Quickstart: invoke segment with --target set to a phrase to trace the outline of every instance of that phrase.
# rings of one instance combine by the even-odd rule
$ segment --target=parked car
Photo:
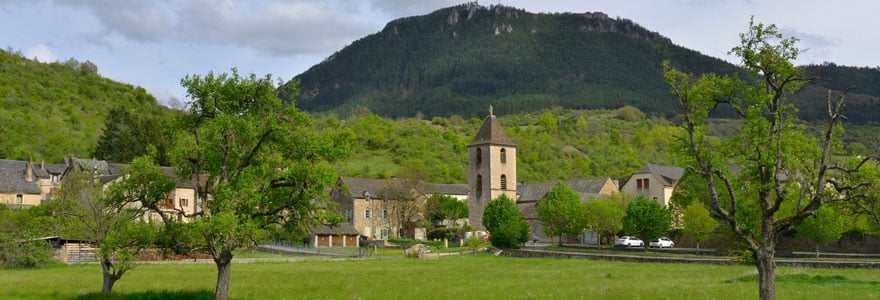
[[[649,247],[664,248],[670,248],[674,247],[674,242],[670,239],[666,237],[660,237],[662,238],[651,240],[649,243]]]
[[[644,242],[638,238],[637,237],[629,236],[622,236],[616,241],[616,245],[620,246],[633,247],[640,247],[644,246]]]

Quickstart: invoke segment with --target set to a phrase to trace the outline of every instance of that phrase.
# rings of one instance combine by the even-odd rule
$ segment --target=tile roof
[[[172,167],[160,167],[161,171],[175,182],[175,187],[182,188],[195,188],[195,180],[191,179],[187,180],[184,180],[177,175],[175,171]]]
[[[597,178],[581,178],[562,181],[565,184],[580,196],[581,200],[586,200],[598,196],[602,196],[601,192],[607,183],[615,183],[610,177],[599,177]],[[557,182],[547,182],[543,183],[536,183],[520,185],[517,188],[517,192],[520,194],[518,202],[535,202],[543,198],[552,188],[556,186]]]
[[[93,171],[105,175],[114,175],[113,170],[119,170],[116,168],[111,169],[110,164],[106,161],[94,159],[83,159],[72,157],[68,159],[70,167],[71,166],[78,171]]]
[[[499,145],[516,146],[510,140],[494,115],[489,115],[484,121],[481,127],[478,131],[473,140],[469,145],[475,145],[488,144]]]
[[[372,199],[382,199],[390,184],[401,179],[374,179],[366,178],[340,177],[337,185],[343,184],[347,189],[347,191],[343,191],[356,198],[363,198],[364,192],[369,192]],[[428,194],[439,193],[449,195],[468,195],[468,186],[465,184],[443,184],[419,183],[418,192]]]
[[[387,185],[387,180],[383,179],[372,179],[362,178],[344,177],[340,177],[339,180],[347,189],[348,194],[354,197],[363,198],[363,194],[368,191],[372,199],[381,199],[381,190]]]
[[[448,195],[468,195],[468,184],[440,184],[424,183],[421,188],[423,193],[427,194],[431,194],[438,193]]]
[[[645,173],[649,173],[653,174],[664,181],[663,184],[669,186],[671,186],[683,176],[684,170],[683,168],[675,167],[671,167],[652,164],[647,164],[641,169],[635,173],[640,174]]]
[[[0,192],[4,193],[41,194],[41,189],[37,184],[35,176],[33,181],[27,181],[25,177],[26,168],[28,161],[0,160]]]
[[[315,226],[311,228],[312,234],[329,235],[359,235],[359,232],[355,229],[353,225],[349,223],[340,223],[334,226],[324,225]]]

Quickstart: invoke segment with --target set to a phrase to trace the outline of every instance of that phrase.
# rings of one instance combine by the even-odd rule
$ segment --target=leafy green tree
[[[154,230],[149,224],[133,222],[142,215],[139,209],[130,207],[129,202],[114,201],[106,197],[103,186],[93,173],[76,171],[68,174],[62,184],[59,195],[56,200],[62,202],[65,208],[63,211],[66,216],[73,219],[73,229],[76,235],[95,244],[99,249],[97,254],[103,274],[102,293],[110,293],[114,285],[125,273],[133,268],[133,255],[138,251],[152,244],[155,235]]]
[[[682,147],[693,170],[705,179],[711,216],[725,225],[753,256],[759,276],[759,294],[762,299],[776,299],[774,254],[779,237],[787,233],[824,205],[831,202],[848,202],[856,196],[848,192],[870,184],[870,181],[854,181],[852,174],[872,158],[864,158],[851,165],[835,157],[832,152],[838,144],[839,126],[844,117],[845,95],[832,99],[830,92],[827,102],[828,122],[819,140],[798,124],[793,104],[788,97],[810,79],[793,62],[801,51],[795,47],[796,38],[784,38],[774,25],[756,24],[753,19],[750,23],[748,32],[740,35],[741,44],[730,51],[741,59],[742,70],[754,80],[747,82],[708,73],[696,78],[670,67],[670,62],[663,63],[664,77],[678,101],[677,106],[687,136],[682,138],[687,143]],[[731,137],[717,142],[706,137],[708,114],[722,107],[732,108],[743,120],[743,126]],[[729,168],[731,164],[737,165],[736,171]]]
[[[645,118],[645,113],[637,108],[628,105],[623,107],[622,107],[617,110],[617,117],[623,120],[634,122],[639,121]]]
[[[806,238],[816,243],[815,244],[816,258],[819,258],[819,245],[834,242],[840,239],[842,235],[847,229],[847,218],[834,209],[829,206],[824,206],[815,211],[815,215],[805,219],[798,225],[797,230],[798,235]]]
[[[547,194],[544,198],[540,199],[536,205],[536,211],[538,219],[541,223],[544,233],[550,236],[559,236],[558,241],[560,245],[563,243],[563,234],[579,234],[587,227],[584,207],[580,200],[579,195],[562,182],[558,182]]]
[[[606,198],[601,199],[596,199],[585,203],[585,209],[588,228],[601,235],[601,238],[606,239],[606,243],[614,243],[608,239],[604,238],[608,237],[613,239],[616,234],[623,229],[623,225],[622,220],[625,215],[625,211],[618,204],[615,200]]]
[[[558,122],[550,111],[545,111],[541,116],[539,120],[539,123],[543,129],[549,132],[554,132],[558,130]]]
[[[105,202],[115,206],[126,206],[136,208],[136,215],[141,216],[148,212],[158,215],[163,222],[165,236],[173,242],[168,246],[177,253],[183,253],[188,252],[179,241],[181,235],[175,229],[175,220],[165,211],[160,207],[169,194],[175,187],[175,182],[167,175],[161,169],[150,156],[142,156],[134,159],[125,169],[122,177],[114,181],[107,189],[104,194]]]
[[[467,202],[461,201],[455,198],[442,194],[436,193],[427,199],[425,210],[427,215],[432,221],[455,220],[467,218],[469,212]]]
[[[861,188],[857,191],[859,196],[855,197],[855,200],[847,203],[847,208],[858,215],[866,217],[875,228],[880,228],[880,187],[876,185]],[[880,177],[880,158],[872,162],[866,163],[857,175],[857,180],[864,181],[874,180]]]
[[[683,220],[684,226],[683,230],[685,234],[692,236],[697,243],[697,252],[700,253],[700,244],[704,243],[712,232],[719,226],[718,222],[710,216],[709,212],[701,202],[693,202],[687,206],[683,214]]]
[[[166,154],[171,148],[171,138],[169,133],[165,114],[138,114],[130,112],[127,108],[121,106],[110,110],[103,127],[102,134],[99,138],[94,153],[96,158],[118,163],[128,163],[140,156],[153,155],[160,165],[168,165],[169,161]]]
[[[656,201],[650,200],[642,196],[638,196],[633,201],[628,204],[625,215],[622,220],[624,233],[628,235],[633,235],[638,237],[644,241],[644,246],[647,250],[649,240],[661,237],[667,234],[671,228],[672,222],[672,216],[669,210],[663,207]]]
[[[528,240],[529,225],[521,211],[516,205],[512,199],[503,194],[497,198],[490,201],[484,211],[482,222],[489,233],[492,245],[501,248],[517,248]]]
[[[315,128],[309,116],[297,110],[292,101],[284,105],[276,96],[276,89],[269,75],[259,78],[255,75],[240,76],[235,68],[231,74],[188,75],[180,81],[192,101],[187,113],[178,120],[181,127],[173,156],[180,177],[187,178],[194,176],[205,177],[204,181],[196,181],[196,190],[200,199],[208,199],[201,203],[200,217],[193,222],[195,229],[204,239],[205,247],[217,266],[218,274],[215,295],[216,299],[227,299],[234,250],[257,242],[267,235],[267,227],[281,225],[301,230],[335,217],[324,189],[332,185],[336,177],[331,167],[322,161],[336,158],[345,152],[349,136],[332,128],[326,128],[320,134]]]

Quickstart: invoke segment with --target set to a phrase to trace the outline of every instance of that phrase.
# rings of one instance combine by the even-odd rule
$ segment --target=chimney
[[[32,158],[29,158],[29,159],[26,164],[25,177],[26,181],[30,182],[33,181],[33,173]]]

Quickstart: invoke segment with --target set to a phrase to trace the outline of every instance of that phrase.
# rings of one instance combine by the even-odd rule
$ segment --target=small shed
[[[85,240],[67,239],[56,236],[49,236],[51,237],[46,237],[34,239],[47,241],[52,247],[53,251],[53,259],[60,262],[68,264],[95,262],[97,261],[97,256],[98,248],[94,243]]]
[[[312,244],[316,247],[359,247],[359,237],[360,235],[350,223],[341,223],[335,226],[322,225],[312,228]]]

